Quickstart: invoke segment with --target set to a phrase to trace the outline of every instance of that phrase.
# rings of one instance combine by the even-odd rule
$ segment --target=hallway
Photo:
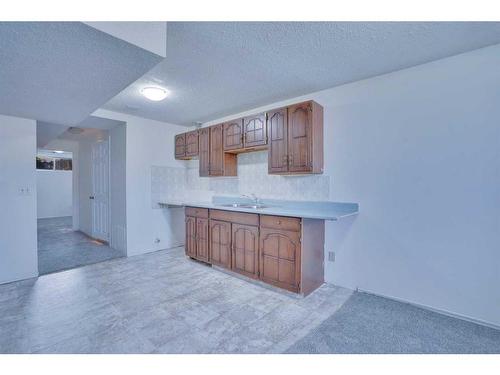
[[[72,217],[60,217],[58,218],[38,219],[38,251],[39,275],[70,269],[107,260],[124,256],[120,251],[113,249],[106,245],[87,236],[81,232],[72,230]]]

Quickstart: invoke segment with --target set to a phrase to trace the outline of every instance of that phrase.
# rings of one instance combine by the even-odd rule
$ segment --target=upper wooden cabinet
[[[198,131],[197,130],[186,133],[186,137],[185,141],[186,147],[185,152],[185,156],[191,158],[191,157],[195,157],[199,155],[199,140]]]
[[[313,100],[234,120],[224,123],[177,135],[175,139],[175,158],[180,159],[190,159],[199,155],[199,175],[203,177],[210,176],[237,176],[237,153],[268,149],[268,174],[312,174],[323,173],[323,108]]]
[[[270,174],[291,174],[314,173],[323,173],[323,108],[318,104],[310,100],[309,102],[301,103],[277,110],[268,113],[269,139],[270,145],[269,149],[268,170]]]
[[[193,158],[198,156],[199,142],[198,135],[198,131],[196,130],[185,133],[179,134],[175,136],[175,158],[178,159],[185,160]]]
[[[224,152],[223,143],[223,124],[208,127],[210,134],[209,163],[209,176],[236,176],[237,170],[236,161],[237,163],[236,155],[227,153]]]
[[[250,116],[240,119],[230,121],[223,124],[224,151],[234,153],[246,152],[255,150],[265,148],[267,144],[267,134],[266,113],[261,113],[256,115]]]
[[[210,133],[209,128],[203,128],[199,130],[199,176],[204,177],[209,176],[210,164]]]
[[[265,146],[267,143],[267,133],[266,114],[263,113],[243,118],[243,138],[244,148],[251,148],[261,146]]]
[[[243,137],[244,139],[243,131],[243,122],[242,118],[237,120],[234,120],[223,124],[224,151],[238,150],[243,148]]]
[[[182,133],[175,136],[175,158],[178,159],[183,159],[185,156],[186,145],[185,142],[186,138],[186,134]]]
[[[210,163],[210,168],[209,172],[210,176],[223,176],[224,172],[224,163],[223,140],[223,125],[219,124],[209,128],[210,132],[210,151],[209,155]]]
[[[269,138],[268,155],[268,171],[270,174],[275,173],[284,173],[288,171],[288,136],[287,132],[288,128],[287,112],[287,108],[282,108],[280,109],[274,110],[267,113],[268,119],[267,121]]]

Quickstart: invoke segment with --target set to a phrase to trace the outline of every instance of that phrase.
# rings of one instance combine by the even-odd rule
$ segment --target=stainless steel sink
[[[270,206],[258,204],[238,203],[234,203],[230,204],[222,204],[218,206],[225,207],[242,208],[255,209],[255,210],[267,208]]]

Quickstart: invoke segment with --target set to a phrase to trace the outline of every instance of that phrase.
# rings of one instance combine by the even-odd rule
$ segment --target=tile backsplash
[[[288,176],[268,175],[267,151],[261,151],[238,155],[238,177],[199,177],[198,162],[186,162],[186,167],[173,167],[151,166],[151,190],[152,206],[157,209],[159,201],[188,199],[195,200],[209,200],[214,195],[236,195],[253,193],[262,198],[275,199],[324,201],[329,199],[330,177],[326,175]]]

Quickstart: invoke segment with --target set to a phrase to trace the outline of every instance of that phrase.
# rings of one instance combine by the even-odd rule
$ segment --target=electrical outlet
[[[328,261],[333,262],[335,262],[335,252],[331,251],[329,251],[328,254]]]
[[[25,187],[20,187],[18,191],[19,195],[22,196],[30,196],[31,194],[31,190],[29,186]]]
[[[161,242],[160,238],[156,238],[154,242],[156,243],[154,244],[159,244]]]

